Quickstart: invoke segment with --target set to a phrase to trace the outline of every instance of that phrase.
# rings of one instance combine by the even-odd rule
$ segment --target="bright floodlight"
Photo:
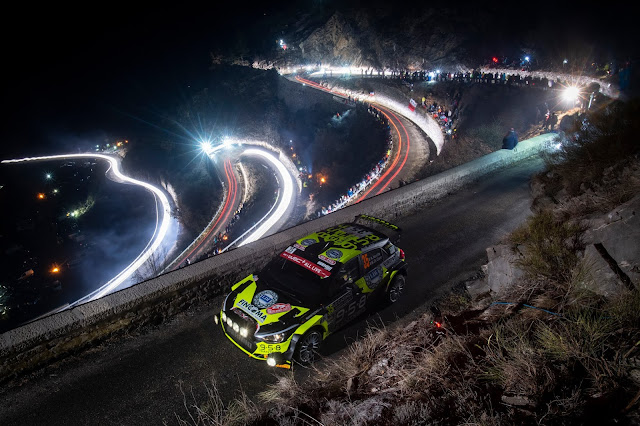
[[[45,177],[46,177],[47,180],[50,180],[52,177],[51,173],[46,173]]]
[[[564,99],[568,101],[574,101],[578,98],[579,92],[578,88],[573,86],[568,86],[570,87],[565,88],[563,94]]]
[[[525,61],[529,62],[530,61],[530,57],[529,56],[525,56]]]
[[[213,151],[213,147],[210,141],[206,140],[208,141],[203,141],[199,144],[201,144],[201,149],[208,155],[212,153]]]

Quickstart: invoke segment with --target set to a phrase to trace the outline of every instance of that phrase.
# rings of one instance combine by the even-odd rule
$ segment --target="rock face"
[[[472,44],[474,31],[469,32],[470,27],[481,32],[484,20],[472,20],[466,15],[443,9],[433,9],[419,11],[410,17],[387,9],[373,11],[366,9],[355,12],[336,12],[321,26],[299,43],[301,59],[307,62],[330,62],[334,65],[346,65],[379,68],[384,67],[400,69],[411,68],[424,68],[465,63],[476,63],[475,58],[471,58],[467,46]]]
[[[509,287],[525,274],[523,271],[515,266],[515,262],[518,257],[511,249],[509,245],[497,245],[486,249],[487,255],[489,261],[487,265],[487,276],[488,286],[493,294],[501,293],[504,289]]]
[[[640,196],[637,196],[602,217],[590,221],[590,228],[585,232],[584,241],[587,245],[584,256],[591,278],[586,284],[588,288],[599,294],[607,296],[635,289],[640,289],[640,242]]]
[[[359,34],[349,22],[341,14],[335,13],[326,24],[312,33],[307,39],[299,44],[303,57],[316,61],[321,61],[327,58],[334,58],[335,63],[354,63],[360,65],[364,63],[363,57],[363,53],[360,47],[361,42]]]
[[[588,228],[583,237],[585,248],[582,258],[587,277],[581,282],[585,289],[608,298],[640,289],[640,214],[640,194],[605,215],[587,221]],[[483,295],[487,287],[493,296],[497,295],[514,286],[525,273],[515,265],[519,256],[507,245],[498,245],[487,248],[488,263],[484,267],[486,275],[486,283],[478,283],[467,290],[474,299]]]

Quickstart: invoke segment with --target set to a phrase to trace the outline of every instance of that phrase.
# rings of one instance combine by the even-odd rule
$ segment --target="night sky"
[[[83,148],[81,140],[108,137],[126,137],[130,126],[146,126],[139,120],[154,121],[160,115],[170,112],[186,97],[210,83],[207,78],[211,49],[230,47],[240,38],[247,37],[250,43],[256,38],[247,22],[259,23],[271,17],[271,11],[264,7],[247,7],[253,3],[231,3],[223,7],[203,9],[195,6],[134,8],[128,7],[110,8],[111,2],[98,9],[92,4],[80,9],[49,4],[45,9],[25,10],[9,18],[15,25],[3,28],[5,81],[2,98],[5,115],[0,152],[2,159],[12,155],[31,155],[74,151]]]

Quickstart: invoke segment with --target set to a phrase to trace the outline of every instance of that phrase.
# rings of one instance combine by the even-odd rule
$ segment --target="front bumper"
[[[272,344],[254,340],[251,332],[245,338],[231,326],[222,320],[220,311],[215,317],[216,323],[220,325],[226,337],[236,346],[246,354],[251,357],[263,361],[268,361],[268,364],[276,367],[290,369],[292,364],[293,353],[297,342],[300,336],[295,334],[291,336],[283,342]],[[235,319],[231,318],[232,323]],[[272,357],[273,361],[268,360]]]

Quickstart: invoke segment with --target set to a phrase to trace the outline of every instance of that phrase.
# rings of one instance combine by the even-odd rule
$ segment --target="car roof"
[[[290,245],[266,266],[261,273],[267,285],[281,290],[285,288],[301,300],[320,300],[322,294],[327,291],[328,286],[321,284],[328,280],[333,280],[341,269],[343,263],[347,262],[360,254],[389,244],[389,237],[381,232],[360,224],[344,223],[312,233],[299,239]]]
[[[332,266],[338,263],[344,263],[359,254],[383,246],[388,243],[389,237],[381,232],[366,226],[360,224],[350,223],[343,223],[313,233],[297,240],[293,247],[300,251],[304,252],[303,257],[313,261],[320,260],[326,262],[328,261]]]

